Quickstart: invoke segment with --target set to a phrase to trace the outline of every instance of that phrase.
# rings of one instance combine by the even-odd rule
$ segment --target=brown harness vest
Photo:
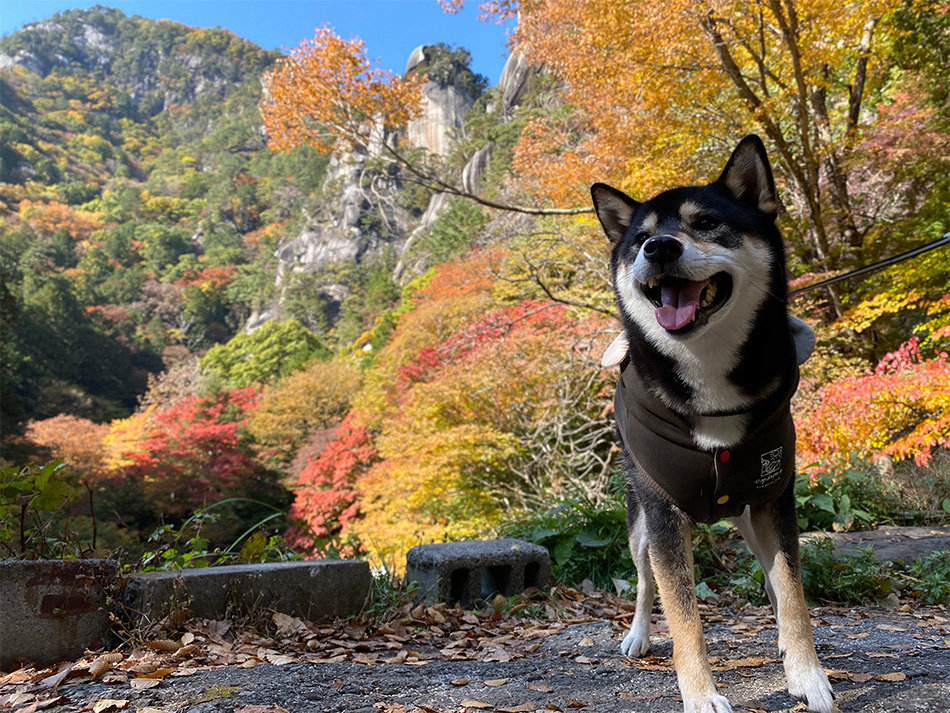
[[[735,446],[708,451],[698,448],[693,441],[691,425],[687,418],[669,408],[657,397],[648,391],[628,359],[620,374],[615,396],[615,416],[624,445],[638,467],[660,494],[687,514],[695,522],[711,523],[723,518],[739,515],[746,506],[766,504],[778,498],[795,473],[795,433],[789,402],[798,385],[798,368],[789,391],[776,409]]]

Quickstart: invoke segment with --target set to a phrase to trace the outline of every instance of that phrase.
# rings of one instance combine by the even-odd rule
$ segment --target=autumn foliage
[[[604,342],[604,322],[539,297],[511,301],[495,291],[513,256],[497,249],[473,254],[433,269],[410,297],[413,309],[402,316],[389,343],[381,351],[355,404],[374,429],[378,460],[355,481],[360,495],[360,514],[345,531],[354,534],[372,557],[399,565],[402,553],[418,542],[477,536],[494,528],[502,517],[543,503],[554,494],[604,498],[607,488],[612,427],[601,402],[610,376],[598,368],[595,356]]]
[[[420,352],[447,339],[459,326],[490,309],[492,286],[491,272],[493,264],[500,259],[501,250],[483,250],[434,268],[407,286],[406,303],[397,328],[384,348],[374,359],[374,368],[366,373],[364,388],[354,397],[353,408],[368,417],[373,414],[375,427],[396,408],[403,390],[397,388],[404,381],[399,372],[416,360]]]
[[[79,474],[90,483],[97,482],[108,476],[107,449],[104,440],[109,430],[109,424],[97,424],[91,421],[66,414],[62,414],[48,419],[32,422],[27,429],[27,436],[31,441],[48,449],[51,457],[62,459],[67,467]]]
[[[292,518],[302,523],[288,532],[287,538],[292,544],[309,550],[332,541],[358,516],[360,505],[360,494],[356,489],[359,478],[378,457],[373,437],[368,428],[359,424],[355,416],[349,415],[336,430],[336,437],[316,459],[311,459],[297,478],[295,500],[290,512]]]
[[[291,459],[302,447],[308,435],[315,431],[333,428],[343,420],[352,399],[361,382],[361,374],[357,368],[342,360],[325,362],[313,361],[297,371],[269,386],[263,391],[257,407],[249,417],[248,428],[263,456],[285,462]]]
[[[798,420],[797,429],[801,464],[841,462],[852,456],[870,459],[884,455],[899,460],[912,458],[919,464],[927,464],[935,448],[950,448],[950,365],[946,352],[927,359],[921,355],[918,338],[912,338],[897,350],[885,356],[876,367],[865,374],[833,381],[819,390],[820,402],[816,408]]]
[[[375,67],[367,57],[363,42],[357,39],[343,40],[324,24],[311,39],[306,39],[266,77],[268,95],[262,108],[263,123],[274,149],[289,150],[301,144],[307,144],[326,154],[340,147],[342,141],[365,147],[374,139],[381,140],[384,129],[404,126],[418,111],[420,97],[419,84]]]
[[[43,233],[52,233],[58,231],[65,231],[76,240],[83,241],[88,241],[92,232],[102,227],[101,214],[79,211],[68,205],[55,201],[44,202],[38,201],[24,200],[20,202],[18,213],[22,219],[36,231]],[[84,247],[89,248],[88,243],[82,243]]]
[[[893,0],[756,0],[752,2],[493,0],[479,4],[486,15],[518,22],[511,46],[531,68],[517,102],[508,106],[504,90],[477,99],[447,154],[436,162],[404,147],[402,129],[423,107],[424,68],[406,79],[377,68],[359,39],[343,40],[325,25],[287,56],[238,62],[264,72],[260,114],[270,153],[264,151],[256,111],[262,75],[247,76],[244,90],[196,114],[176,102],[160,115],[170,132],[195,136],[165,147],[154,125],[138,125],[124,107],[107,132],[89,118],[109,97],[91,94],[81,107],[80,79],[57,74],[33,78],[20,66],[9,77],[24,101],[37,86],[41,144],[24,134],[29,119],[0,119],[16,143],[2,157],[0,198],[9,215],[0,250],[4,272],[3,400],[28,439],[100,489],[136,502],[141,531],[225,499],[269,491],[280,508],[292,490],[290,544],[316,555],[330,548],[400,566],[405,550],[421,542],[492,535],[504,521],[570,498],[600,505],[616,496],[617,455],[611,406],[615,372],[599,368],[599,356],[616,333],[607,241],[591,219],[546,219],[516,202],[589,212],[588,186],[607,180],[639,199],[673,185],[712,179],[740,135],[755,131],[767,142],[783,204],[779,213],[794,287],[909,248],[945,232],[950,147],[943,62],[935,73],[915,32],[946,38],[946,3]],[[796,298],[791,310],[816,325],[819,341],[796,396],[800,465],[840,471],[850,458],[931,461],[950,441],[950,280],[945,249],[834,288]],[[323,265],[316,274],[286,262],[288,242],[336,211],[336,180],[326,181],[327,164],[353,153],[366,160],[359,186],[368,200],[378,177],[394,186],[395,198],[371,206],[388,228],[382,234],[365,211],[356,228],[374,244],[357,265]],[[477,216],[449,207],[420,239],[409,238],[430,189],[482,200]],[[452,187],[460,167],[487,146],[489,163],[474,194]],[[247,315],[278,303],[285,318],[244,332]],[[74,398],[83,416],[44,417]],[[451,13],[463,0],[439,0]]]
[[[168,410],[153,414],[146,436],[123,455],[128,463],[124,472],[142,483],[146,493],[162,512],[174,517],[186,516],[204,506],[241,493],[249,481],[254,479],[259,468],[242,433],[248,416],[255,408],[259,393],[254,387],[223,391],[212,397],[187,397]]]

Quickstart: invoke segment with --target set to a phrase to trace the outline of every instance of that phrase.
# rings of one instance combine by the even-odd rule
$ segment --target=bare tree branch
[[[498,202],[484,197],[444,180],[435,174],[427,171],[406,157],[387,142],[383,142],[383,150],[388,153],[393,161],[413,174],[421,184],[431,189],[466,198],[486,207],[506,211],[538,216],[553,215],[575,215],[593,213],[593,207],[557,208],[539,208]]]

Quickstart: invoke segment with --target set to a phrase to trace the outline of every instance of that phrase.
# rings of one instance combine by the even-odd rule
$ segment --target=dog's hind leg
[[[648,552],[648,540],[643,512],[632,494],[628,493],[628,539],[631,553],[637,572],[636,608],[634,618],[629,631],[621,642],[621,652],[627,656],[642,657],[648,652],[650,645],[650,630],[652,609],[655,597],[655,585]]]
[[[834,710],[832,689],[816,654],[809,612],[805,602],[800,570],[798,531],[794,503],[794,493],[791,485],[777,501],[769,505],[750,509],[745,515],[734,520],[761,564],[768,583],[778,626],[778,644],[783,660],[790,694],[804,701],[808,709],[820,713],[829,713]]]
[[[648,520],[649,538],[649,556],[673,642],[673,658],[685,713],[733,713],[726,698],[718,694],[707,657],[701,622],[694,588],[693,561],[691,543],[691,526],[683,517],[672,514],[662,523]]]
[[[766,561],[770,558],[770,553],[768,549],[756,539],[752,526],[748,506],[740,517],[730,518],[730,520],[739,530],[749,548],[760,564]],[[777,599],[770,579],[765,576],[764,583],[768,598],[777,617]]]

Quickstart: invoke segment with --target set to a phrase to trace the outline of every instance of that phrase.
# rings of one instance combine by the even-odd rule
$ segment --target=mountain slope
[[[66,411],[101,419],[129,411],[144,388],[147,374],[236,333],[258,299],[264,299],[273,286],[273,255],[283,227],[302,220],[304,202],[318,203],[327,159],[304,149],[280,156],[265,150],[257,107],[261,92],[261,73],[279,57],[221,29],[201,30],[170,22],[127,17],[117,10],[99,7],[83,11],[67,11],[0,39],[0,215],[4,346],[2,360],[4,433],[25,419]]]
[[[393,278],[400,252],[428,206],[431,192],[406,182],[388,166],[370,156],[351,154],[328,157],[303,146],[287,154],[269,151],[259,115],[263,73],[281,57],[220,29],[196,29],[168,21],[154,21],[99,7],[64,12],[0,39],[0,263],[4,304],[2,365],[4,430],[7,434],[27,420],[66,412],[103,421],[128,412],[145,389],[147,378],[234,336],[252,319],[253,326],[272,318],[296,318],[319,337],[341,346],[359,337],[397,300],[400,291]],[[418,70],[428,74],[434,93],[460,105],[450,121],[437,111],[439,126],[416,125],[418,134],[441,145],[485,87],[485,80],[468,70],[469,53],[440,45],[418,49]],[[416,267],[427,265],[417,242],[412,258]]]

